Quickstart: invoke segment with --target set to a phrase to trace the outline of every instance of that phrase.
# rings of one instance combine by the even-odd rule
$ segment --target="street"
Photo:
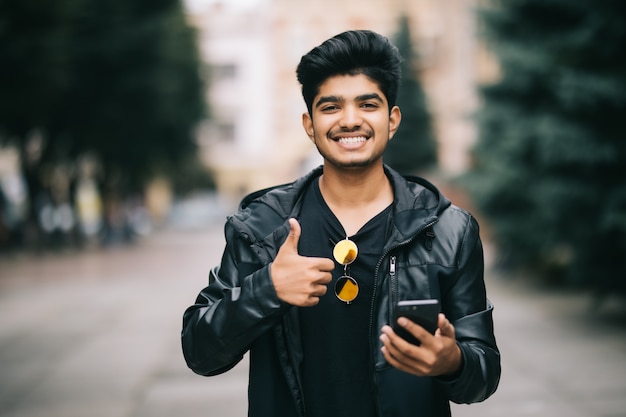
[[[247,370],[245,361],[224,375],[208,378],[195,375],[185,366],[180,347],[180,332],[182,313],[206,283],[209,267],[219,262],[223,246],[222,226],[218,225],[194,230],[163,230],[136,245],[74,252],[61,252],[38,257],[23,254],[0,258],[0,417],[179,417],[206,416],[233,417],[246,415]],[[493,397],[481,404],[453,406],[453,415],[459,417],[532,416],[609,417],[626,416],[626,315],[622,302],[610,300],[598,314],[588,312],[589,298],[578,294],[536,290],[518,280],[497,278],[490,272],[486,277],[490,299],[495,305],[496,336],[503,355],[503,373],[499,389]]]

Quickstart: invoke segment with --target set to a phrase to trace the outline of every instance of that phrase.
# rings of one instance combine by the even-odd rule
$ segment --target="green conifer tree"
[[[175,179],[196,166],[196,145],[193,134],[196,124],[205,116],[204,89],[195,30],[188,24],[181,0],[61,0],[50,2],[35,0],[4,0],[0,5],[0,144],[8,143],[21,150],[23,175],[28,185],[31,224],[37,224],[37,202],[46,191],[46,183],[51,167],[65,167],[67,172],[77,172],[72,169],[83,156],[93,157],[102,168],[102,180],[112,195],[139,194],[153,175],[173,173]],[[32,152],[34,136],[40,139],[36,153]]]
[[[512,265],[530,266],[543,271],[550,279],[589,285],[602,290],[626,288],[626,145],[623,126],[626,113],[626,56],[623,52],[626,41],[626,3],[616,0],[599,2],[590,0],[506,0],[480,13],[487,41],[501,64],[501,77],[497,82],[482,89],[483,108],[479,115],[480,136],[474,157],[476,164],[470,177],[471,189],[477,204],[490,221],[503,260]]]
[[[396,134],[389,144],[384,159],[388,165],[405,174],[412,174],[432,168],[437,162],[436,142],[432,134],[430,116],[425,95],[420,83],[416,69],[416,55],[412,44],[408,17],[402,17],[395,43],[404,59],[402,71],[402,76],[397,101],[402,113],[402,121]]]

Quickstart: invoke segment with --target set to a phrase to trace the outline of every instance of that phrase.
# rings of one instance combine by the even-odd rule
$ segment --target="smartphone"
[[[393,324],[392,327],[396,333],[412,344],[420,345],[420,341],[407,331],[396,323],[399,317],[405,317],[421,326],[432,334],[434,334],[438,327],[438,315],[440,312],[440,302],[436,299],[425,299],[423,300],[409,300],[399,301],[396,305]]]

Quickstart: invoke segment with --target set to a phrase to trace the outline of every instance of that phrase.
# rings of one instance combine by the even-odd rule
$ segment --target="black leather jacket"
[[[452,205],[433,185],[420,178],[405,178],[385,166],[394,188],[393,228],[375,272],[375,291],[369,319],[371,336],[369,341],[372,375],[380,416],[450,415],[449,402],[470,403],[484,400],[496,390],[500,375],[500,356],[493,333],[492,306],[486,297],[483,275],[483,256],[477,221],[465,211]],[[298,217],[303,191],[322,171],[321,167],[293,183],[257,192],[243,199],[238,213],[230,217],[225,225],[226,245],[221,264],[210,271],[209,284],[198,296],[195,304],[183,313],[182,346],[187,365],[196,373],[207,376],[220,374],[234,367],[246,352],[250,352],[249,416],[306,417],[298,367],[302,360],[297,309],[279,300],[272,285],[269,266],[289,232],[288,217]],[[420,378],[398,371],[387,363],[381,353],[380,328],[392,321],[393,307],[399,299],[438,298],[446,315],[455,326],[457,342],[463,354],[462,370],[452,378]]]

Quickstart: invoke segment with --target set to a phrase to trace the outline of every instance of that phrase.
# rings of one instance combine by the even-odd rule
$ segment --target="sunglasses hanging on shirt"
[[[340,264],[344,266],[344,274],[340,277],[337,280],[334,288],[336,297],[347,304],[350,304],[357,296],[359,291],[359,287],[357,282],[354,278],[350,276],[349,269],[349,265],[357,258],[358,250],[356,243],[350,240],[347,237],[335,244],[333,251],[334,259]]]

